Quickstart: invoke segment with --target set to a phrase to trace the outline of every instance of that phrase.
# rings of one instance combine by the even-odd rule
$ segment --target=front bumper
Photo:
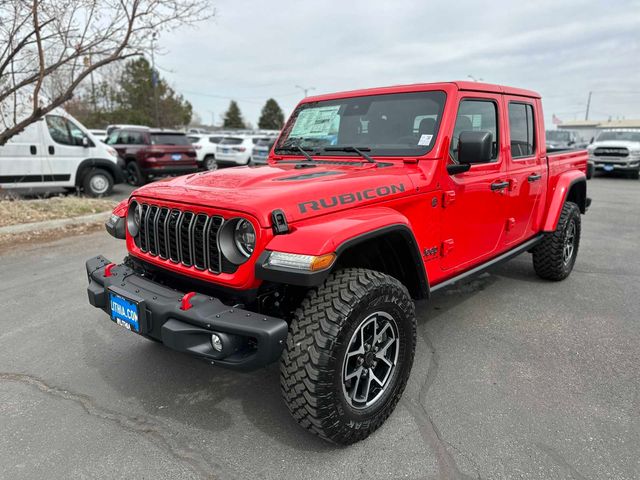
[[[148,279],[123,264],[112,268],[109,276],[105,276],[105,267],[111,262],[100,255],[87,260],[86,267],[89,281],[88,292],[89,302],[95,307],[100,308],[111,316],[110,291],[138,303],[140,334],[159,341],[171,348],[228,368],[243,370],[251,370],[270,364],[279,358],[283,350],[288,331],[288,325],[284,320],[225,305],[218,299],[197,293],[190,301],[192,308],[181,310],[181,301],[184,294]],[[211,343],[212,332],[224,338],[222,353],[214,350]]]
[[[626,161],[622,161],[618,159],[607,160],[603,160],[602,157],[598,157],[590,159],[594,164],[596,170],[601,171],[638,171],[640,168],[640,159],[635,159]]]

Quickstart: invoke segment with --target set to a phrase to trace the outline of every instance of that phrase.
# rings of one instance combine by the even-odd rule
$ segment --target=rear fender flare
[[[574,201],[578,206],[583,215],[586,211],[586,202],[587,204],[586,189],[587,185],[584,173],[577,171],[572,171],[561,174],[556,183],[551,193],[551,197],[543,225],[543,231],[550,232],[555,231],[564,205],[567,200]]]

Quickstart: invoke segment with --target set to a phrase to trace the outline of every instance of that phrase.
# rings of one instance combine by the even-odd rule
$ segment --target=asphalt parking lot
[[[419,342],[411,379],[403,400],[387,423],[366,441],[347,448],[330,445],[306,433],[293,422],[280,398],[277,365],[248,374],[229,372],[174,352],[117,327],[87,302],[84,260],[100,252],[112,260],[122,260],[125,245],[103,233],[18,248],[0,256],[0,479],[56,478],[296,478],[349,479],[423,478],[640,479],[640,261],[637,254],[640,237],[640,180],[598,177],[588,183],[593,205],[583,220],[583,236],[573,276],[561,283],[548,283],[535,277],[528,253],[487,273],[434,295],[430,302],[418,305]]]

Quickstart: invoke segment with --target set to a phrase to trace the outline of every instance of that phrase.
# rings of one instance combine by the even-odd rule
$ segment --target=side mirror
[[[493,140],[493,136],[491,132],[487,131],[464,131],[460,133],[458,148],[458,163],[463,164],[488,163],[492,160]]]
[[[88,138],[89,137],[83,136],[82,139],[82,145],[84,148],[88,148],[90,146],[90,142]]]

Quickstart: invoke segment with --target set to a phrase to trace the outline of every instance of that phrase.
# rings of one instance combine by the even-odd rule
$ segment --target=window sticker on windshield
[[[429,146],[433,137],[433,135],[427,134],[422,134],[418,142],[418,145],[425,146]]]
[[[299,113],[290,135],[292,137],[323,137],[328,135],[340,108],[340,105],[317,108],[310,108],[303,110]]]

